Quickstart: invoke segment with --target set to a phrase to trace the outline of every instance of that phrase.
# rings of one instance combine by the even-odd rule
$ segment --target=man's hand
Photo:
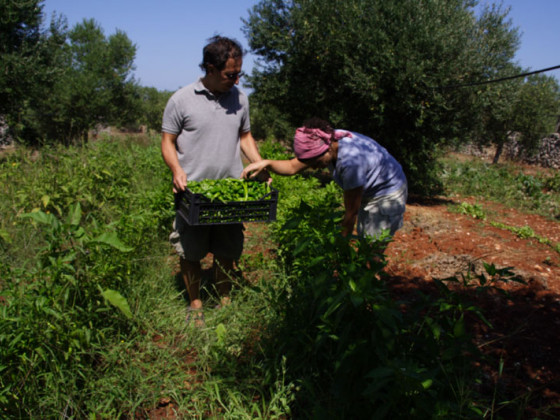
[[[176,147],[177,135],[164,132],[162,133],[161,150],[164,161],[172,172],[173,178],[173,192],[177,193],[185,190],[187,185],[187,175],[181,167],[178,159]]]
[[[179,167],[173,174],[173,192],[176,193],[181,192],[185,190],[187,186],[187,176],[185,172]]]

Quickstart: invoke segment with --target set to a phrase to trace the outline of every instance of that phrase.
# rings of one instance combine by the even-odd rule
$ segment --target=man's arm
[[[184,191],[187,185],[187,175],[180,166],[177,154],[176,145],[177,135],[164,132],[162,133],[161,150],[163,159],[167,166],[171,169],[173,177],[173,191],[175,192]]]
[[[250,131],[246,132],[240,134],[240,146],[242,151],[247,158],[251,163],[256,162],[262,160],[262,157],[261,157],[257,147],[256,142],[252,135]]]
[[[353,233],[354,228],[361,205],[362,198],[363,192],[363,186],[361,186],[356,188],[344,191],[344,199],[345,213],[342,222],[342,235],[346,236]]]

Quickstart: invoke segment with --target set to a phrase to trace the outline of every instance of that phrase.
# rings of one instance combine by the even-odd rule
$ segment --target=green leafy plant
[[[212,201],[219,201],[224,203],[238,201],[254,201],[262,199],[267,199],[267,194],[270,193],[270,187],[268,183],[257,181],[229,178],[215,180],[211,179],[206,179],[199,181],[190,181],[187,188],[194,193],[200,194]]]
[[[468,382],[473,374],[465,360],[465,352],[477,353],[469,338],[465,323],[465,313],[478,313],[473,305],[467,305],[456,295],[442,293],[441,297],[421,296],[410,302],[393,302],[385,285],[383,269],[385,263],[383,252],[387,244],[387,239],[345,238],[340,235],[340,213],[337,194],[325,194],[321,197],[311,205],[303,201],[294,201],[275,232],[279,245],[278,255],[290,279],[290,288],[281,304],[284,321],[275,332],[276,339],[271,344],[287,357],[290,379],[298,382],[301,390],[295,402],[294,413],[303,417],[333,415],[349,418],[366,415],[377,419],[389,415],[443,416],[456,414],[456,397],[451,392],[447,377],[459,377]],[[468,400],[461,409],[466,414],[477,410]],[[407,305],[404,313],[399,305]]]
[[[460,162],[456,160],[446,158],[442,160],[444,171],[443,180],[446,186],[447,195],[458,194],[496,201],[508,206],[524,210],[529,210],[548,218],[552,218],[557,215],[560,208],[558,194],[551,190],[545,193],[546,179],[538,176],[519,174],[517,168],[512,164],[492,165],[476,159],[466,162]]]
[[[40,211],[24,214],[22,218],[29,219],[44,236],[45,244],[39,252],[37,268],[25,275],[16,270],[9,273],[3,295],[5,300],[0,327],[0,346],[3,363],[3,371],[1,399],[9,405],[19,401],[31,404],[44,393],[38,389],[63,379],[68,369],[91,362],[96,347],[100,346],[109,330],[113,333],[130,328],[126,319],[115,316],[108,316],[108,309],[101,296],[118,308],[129,320],[132,315],[125,298],[114,290],[101,288],[109,286],[118,286],[117,278],[102,278],[108,273],[102,259],[107,258],[109,249],[127,253],[133,250],[124,245],[112,231],[90,235],[82,226],[82,209],[78,204],[71,207],[66,219],[60,220],[51,214]]]
[[[129,139],[104,139],[80,148],[46,148],[37,155],[19,151],[0,156],[0,244],[0,411],[5,418],[124,418],[153,416],[153,410],[168,405],[184,417],[268,418],[361,418],[366,417],[481,418],[503,403],[497,395],[480,395],[477,385],[484,381],[472,364],[479,357],[469,334],[469,320],[485,316],[462,290],[474,290],[477,297],[511,280],[514,272],[489,265],[480,273],[472,271],[439,283],[439,289],[411,295],[393,295],[383,270],[385,242],[340,236],[342,192],[320,172],[290,177],[274,176],[273,186],[279,191],[278,222],[269,226],[265,250],[261,234],[252,237],[250,243],[258,242],[258,252],[239,261],[242,271],[230,305],[214,310],[211,299],[206,309],[206,329],[185,329],[183,291],[178,285],[176,259],[170,255],[167,237],[174,216],[173,196],[161,157],[157,138],[145,145]],[[513,197],[520,186],[505,187],[506,169],[470,169],[465,165],[448,173],[464,173],[465,187],[480,188],[492,180],[490,188]]]
[[[513,233],[522,239],[537,239],[539,243],[545,244],[550,246],[556,249],[560,245],[556,244],[553,244],[551,240],[547,238],[537,235],[531,227],[527,225],[520,227],[510,226],[500,222],[491,222],[491,225],[499,228],[507,230]]]
[[[554,176],[545,177],[544,181],[543,182],[543,187],[547,190],[558,193],[559,191],[560,193],[560,173],[556,172],[552,175]]]
[[[522,284],[526,284],[522,277],[513,272],[513,267],[497,268],[493,263],[490,264],[483,262],[484,272],[478,273],[478,274],[470,270],[466,273],[462,273],[459,280],[457,277],[452,277],[442,280],[435,280],[440,286],[442,282],[459,283],[463,286],[469,288],[474,288],[479,293],[485,292],[491,289],[496,289],[502,291],[504,290],[500,288],[499,289],[500,283],[506,283],[513,282]]]
[[[89,412],[111,418],[119,417],[129,404],[122,388],[106,388],[105,377],[118,375],[118,359],[110,369],[106,361],[115,358],[111,353],[124,351],[123,346],[134,339],[141,321],[138,316],[139,298],[147,287],[143,276],[153,276],[152,266],[160,262],[152,255],[160,247],[157,241],[165,239],[174,216],[172,192],[166,176],[154,177],[153,173],[164,172],[157,143],[139,144],[132,142],[107,140],[79,148],[45,147],[31,160],[26,150],[19,149],[0,158],[1,178],[10,182],[0,182],[0,192],[5,199],[0,204],[2,237],[0,245],[0,411],[5,418],[23,418],[67,416],[85,418]],[[123,386],[132,387],[134,371],[123,375]],[[103,397],[93,397],[104,389],[110,389]]]
[[[481,205],[477,204],[472,204],[464,202],[451,209],[459,214],[468,215],[476,219],[484,220],[486,219],[486,215]]]

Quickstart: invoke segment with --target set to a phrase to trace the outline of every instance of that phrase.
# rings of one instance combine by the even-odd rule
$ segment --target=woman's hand
[[[348,190],[344,190],[343,194],[345,211],[343,219],[341,224],[342,226],[342,235],[347,237],[352,235],[359,211],[361,206],[361,202],[363,194],[363,186],[361,186],[356,188]]]
[[[260,161],[254,162],[245,167],[240,177],[245,179],[249,178],[253,178],[258,177],[259,180],[267,181],[271,178],[267,170],[270,160],[262,160]]]

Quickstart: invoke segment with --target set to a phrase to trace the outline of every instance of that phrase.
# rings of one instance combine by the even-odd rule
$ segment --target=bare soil
[[[548,239],[554,244],[560,243],[560,223],[535,215],[525,214],[499,204],[468,197],[440,198],[427,200],[411,197],[408,204],[403,228],[397,232],[386,253],[388,262],[386,269],[392,289],[399,295],[411,293],[418,290],[434,293],[434,279],[474,277],[485,272],[483,262],[494,264],[498,268],[508,267],[526,283],[509,282],[498,287],[508,295],[496,291],[480,295],[474,294],[472,288],[463,287],[465,293],[483,312],[493,327],[488,326],[476,319],[471,320],[470,330],[479,348],[488,358],[481,365],[486,374],[486,392],[497,392],[501,401],[515,401],[516,405],[510,405],[497,413],[503,418],[560,418],[560,254],[550,246],[535,239],[522,239],[508,230],[494,227],[488,222],[495,221],[514,227],[530,226],[539,237]],[[451,205],[466,202],[480,204],[490,215],[486,221],[450,211]],[[499,365],[503,362],[503,372],[499,374]]]

